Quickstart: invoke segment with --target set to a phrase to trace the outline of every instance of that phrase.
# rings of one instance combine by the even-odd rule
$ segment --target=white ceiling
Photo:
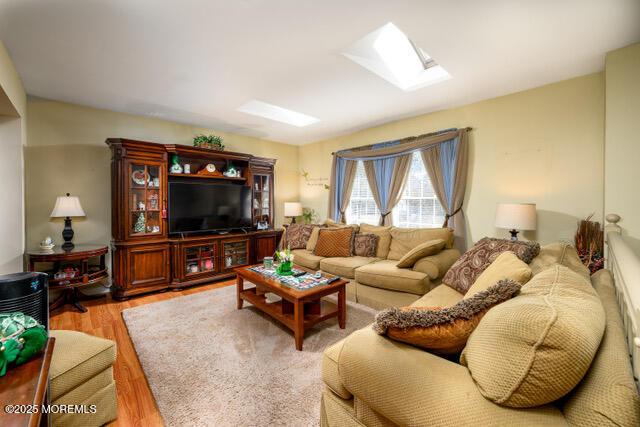
[[[413,1],[363,0],[0,0],[0,36],[12,56],[29,94],[41,97],[131,113],[147,115],[294,144],[316,141],[401,118],[486,99],[601,70],[606,52],[640,40],[640,0],[503,0]],[[453,76],[451,80],[411,92],[405,92],[347,59],[339,53],[360,38],[388,22],[394,23]],[[300,128],[241,113],[235,109],[253,98],[319,118],[321,122]]]

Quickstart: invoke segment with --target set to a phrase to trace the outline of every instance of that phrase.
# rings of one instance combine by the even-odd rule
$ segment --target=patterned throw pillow
[[[376,317],[373,329],[379,334],[385,334],[393,339],[426,349],[434,353],[446,355],[459,353],[464,348],[469,337],[484,315],[492,307],[515,296],[521,288],[520,284],[514,281],[506,279],[500,281],[493,286],[468,298],[462,300],[453,306],[444,308],[434,307],[415,307],[393,308],[382,311]]]
[[[305,249],[314,227],[313,225],[299,224],[291,224],[287,227],[286,232],[286,241],[287,245],[291,250],[296,249]]]
[[[460,257],[447,272],[442,280],[443,283],[463,294],[465,294],[484,270],[502,253],[508,251],[515,253],[517,257],[527,264],[540,252],[540,246],[538,242],[516,241],[484,237]]]
[[[351,227],[346,227],[342,228],[320,229],[318,239],[314,252],[315,255],[325,257],[347,257],[351,256],[355,230]]]
[[[376,255],[378,242],[380,237],[374,234],[365,234],[359,233],[355,235],[353,249],[353,253],[355,256],[370,257],[375,257]]]

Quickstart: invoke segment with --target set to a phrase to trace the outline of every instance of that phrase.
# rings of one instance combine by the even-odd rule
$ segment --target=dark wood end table
[[[344,329],[346,325],[346,287],[347,281],[341,278],[327,285],[320,285],[307,290],[299,290],[282,285],[278,280],[264,276],[249,269],[253,266],[235,268],[237,276],[237,308],[242,309],[244,300],[279,321],[293,331],[297,350],[302,351],[304,332],[318,323],[334,317],[338,317],[339,328]],[[338,305],[320,298],[334,293],[338,293]],[[267,292],[277,294],[282,300],[277,302],[268,302],[265,295]],[[254,283],[255,287],[244,289],[244,280]],[[329,275],[323,273],[323,277],[334,277]]]
[[[101,282],[108,277],[108,271],[106,266],[105,257],[108,252],[108,247],[100,245],[76,245],[72,250],[66,251],[58,247],[49,251],[37,250],[27,251],[29,271],[42,271],[35,268],[35,263],[53,263],[53,271],[43,271],[49,275],[49,290],[59,289],[63,291],[61,296],[51,303],[50,308],[52,310],[67,303],[71,304],[82,313],[88,311],[79,301],[79,288]],[[55,273],[64,265],[73,265],[78,269],[78,273],[73,277],[55,278]],[[98,258],[96,264],[90,264],[91,258]]]
[[[25,426],[34,427],[40,425],[47,425],[46,420],[41,420],[42,416],[41,405],[47,404],[49,370],[56,338],[48,338],[45,348],[41,353],[22,365],[15,367],[10,367],[4,377],[0,377],[0,402],[3,406],[0,410],[0,426],[7,427],[21,427]],[[38,410],[31,413],[8,413],[5,409],[6,405],[34,405]]]

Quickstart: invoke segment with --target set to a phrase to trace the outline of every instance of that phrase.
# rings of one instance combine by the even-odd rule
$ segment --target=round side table
[[[79,300],[79,288],[98,283],[107,278],[108,274],[105,261],[105,257],[109,247],[100,245],[76,245],[72,250],[66,251],[60,248],[55,248],[49,251],[39,250],[27,251],[29,271],[41,271],[47,273],[49,277],[49,290],[57,289],[62,290],[62,295],[50,304],[50,309],[52,310],[67,303],[71,304],[81,312],[86,312],[87,308],[82,305]],[[45,271],[36,269],[36,263],[53,263],[53,268]]]

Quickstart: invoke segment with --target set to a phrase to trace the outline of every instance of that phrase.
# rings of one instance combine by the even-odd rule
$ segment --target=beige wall
[[[19,77],[3,44],[0,41],[0,158],[2,162],[0,169],[0,194],[2,198],[0,202],[0,274],[22,271],[23,263],[24,239],[24,201],[23,168],[23,146],[26,142],[25,122],[26,118],[26,95]]]
[[[526,238],[548,242],[560,239],[572,239],[578,219],[594,213],[597,220],[601,220],[603,203],[604,75],[597,73],[453,109],[432,113],[390,123],[345,136],[303,146],[300,150],[300,168],[309,173],[310,181],[301,180],[300,194],[304,206],[314,208],[323,219],[327,212],[328,191],[318,184],[324,178],[329,178],[332,151],[378,142],[386,141],[452,127],[472,127],[468,185],[465,206],[470,237],[474,242],[485,236],[507,236],[506,231],[494,229],[495,205],[500,202],[537,202],[539,219],[537,232],[524,234]]]
[[[622,219],[619,224],[628,238],[626,239],[640,255],[640,193],[638,186],[640,177],[640,42],[636,44],[608,53],[605,64],[606,88],[606,120],[605,155],[605,213],[618,213]]]
[[[27,107],[29,117],[28,128],[28,146],[26,150],[26,201],[27,247],[35,247],[47,235],[52,236],[57,243],[61,243],[62,222],[48,218],[57,196],[68,192],[79,197],[87,215],[85,219],[74,219],[75,243],[91,242],[108,243],[110,239],[110,153],[104,141],[109,137],[123,137],[165,143],[191,144],[192,137],[199,133],[213,133],[223,136],[227,149],[277,159],[275,175],[276,189],[276,224],[282,224],[283,202],[299,199],[298,172],[298,150],[295,146],[215,131],[157,119],[114,112],[58,102],[30,98]]]

